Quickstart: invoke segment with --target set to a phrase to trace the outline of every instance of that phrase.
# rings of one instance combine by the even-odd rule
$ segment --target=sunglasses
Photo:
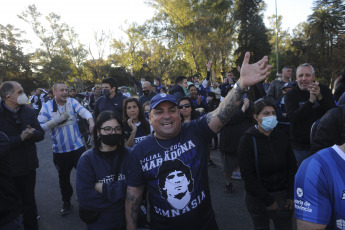
[[[192,106],[189,104],[185,104],[183,105],[178,105],[178,109],[183,109],[185,106],[185,108],[189,108]]]

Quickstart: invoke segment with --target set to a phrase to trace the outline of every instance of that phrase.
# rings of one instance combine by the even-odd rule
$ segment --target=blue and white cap
[[[163,93],[159,94],[158,94],[151,99],[150,110],[150,111],[156,107],[158,105],[163,102],[168,101],[176,105],[177,107],[177,100],[171,95]]]

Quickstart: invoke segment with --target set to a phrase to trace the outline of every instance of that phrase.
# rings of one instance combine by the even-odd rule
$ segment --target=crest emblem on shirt
[[[298,197],[302,197],[303,195],[303,190],[301,188],[297,188],[296,191],[296,193]]]
[[[344,189],[341,200],[345,200],[345,191]]]

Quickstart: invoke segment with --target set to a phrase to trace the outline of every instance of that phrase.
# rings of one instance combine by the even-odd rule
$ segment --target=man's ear
[[[7,94],[5,98],[5,100],[7,100],[12,96],[9,94]]]
[[[151,120],[153,116],[151,113],[153,112],[151,110],[149,113],[149,120],[151,124]]]

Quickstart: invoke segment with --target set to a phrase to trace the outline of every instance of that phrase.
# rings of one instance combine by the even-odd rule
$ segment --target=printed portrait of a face
[[[167,200],[172,207],[176,209],[183,209],[190,201],[191,197],[190,193],[193,191],[194,181],[192,178],[190,168],[181,161],[176,159],[172,161],[164,161],[160,167],[158,174],[159,182],[159,186],[162,197]]]

